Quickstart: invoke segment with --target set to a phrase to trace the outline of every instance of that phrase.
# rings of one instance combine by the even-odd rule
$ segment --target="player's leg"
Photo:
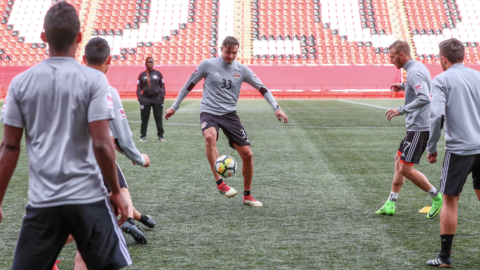
[[[478,200],[480,201],[480,154],[475,156],[475,162],[476,164],[472,167],[474,168],[472,172],[473,182],[473,186]]]
[[[220,156],[219,155],[218,150],[216,145],[218,134],[218,132],[215,127],[211,127],[203,131],[203,135],[205,140],[206,153],[208,161],[210,165],[210,167],[216,181],[221,180],[221,178],[216,172],[214,167],[216,159]]]
[[[12,266],[12,270],[25,270],[29,269],[50,270],[52,269],[61,250],[66,242],[69,235],[69,228],[63,222],[64,219],[60,211],[63,206],[43,208],[37,208],[27,205],[26,210],[26,214],[23,219],[20,232],[18,239]]]
[[[450,256],[454,236],[457,227],[458,211],[458,203],[461,192],[469,174],[474,170],[476,164],[475,156],[462,156],[447,152],[444,160],[441,177],[441,193],[443,193],[443,207],[441,211],[440,218],[441,242],[441,252],[436,258],[427,262],[428,265],[444,267],[452,267],[452,262]]]
[[[89,204],[75,205],[68,206],[68,211],[65,211],[64,215],[68,216],[72,230],[72,234],[75,239],[77,247],[88,269],[120,269],[132,264],[130,257],[123,235],[108,201],[108,198],[99,202]]]
[[[162,114],[163,116],[163,104],[152,104],[154,118],[156,123],[157,132],[158,140],[161,142],[166,142],[166,140],[164,138],[163,119]]]
[[[74,270],[88,270],[88,269],[79,251],[77,251],[74,261]]]
[[[395,170],[392,182],[392,188],[389,197],[385,203],[380,209],[376,211],[376,214],[383,215],[394,215],[395,213],[395,203],[398,197],[398,195],[405,181],[405,177],[400,173],[400,157],[402,153],[399,150],[395,158]]]
[[[243,163],[242,168],[242,174],[244,178],[244,205],[258,206],[259,207],[264,205],[255,199],[251,194],[251,189],[253,178],[254,167],[253,160],[253,154],[249,145],[243,146],[239,146],[235,143],[233,143],[234,146],[241,158]]]
[[[215,164],[216,160],[219,156],[218,150],[216,145],[218,138],[218,131],[219,127],[217,121],[221,120],[222,117],[206,113],[200,113],[200,119],[202,132],[205,140],[205,147],[206,155],[218,189],[220,193],[230,198],[232,198],[239,193],[233,188],[229,187],[217,173],[215,170]]]
[[[414,168],[414,165],[419,163],[424,152],[428,141],[429,132],[408,132],[406,139],[405,139],[409,147],[406,147],[400,159],[400,173],[411,181],[418,187],[427,193],[432,198],[432,206],[426,218],[434,218],[439,214],[443,204],[442,195],[438,191],[428,180],[424,174]]]
[[[132,200],[128,189],[128,185],[125,177],[120,167],[117,162],[117,172],[120,189],[128,205],[128,216],[127,220],[121,227],[124,232],[131,235],[137,243],[143,244],[147,244],[147,240],[145,236],[138,228],[135,224],[133,219],[134,215],[134,209]]]
[[[143,104],[141,106],[140,104],[141,112],[141,125],[140,138],[139,142],[146,142],[147,129],[150,115],[151,107],[152,107],[151,104],[146,104],[148,105]]]

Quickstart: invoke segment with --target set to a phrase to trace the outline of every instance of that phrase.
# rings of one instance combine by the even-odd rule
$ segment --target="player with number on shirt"
[[[250,142],[246,132],[241,123],[236,111],[236,106],[239,96],[242,83],[245,82],[257,89],[269,103],[272,107],[278,120],[287,123],[288,119],[275,100],[272,94],[254,73],[246,66],[235,61],[240,44],[236,38],[229,36],[223,41],[221,49],[222,55],[217,58],[203,61],[195,70],[180,92],[172,107],[168,109],[165,116],[167,120],[177,111],[181,102],[201,79],[205,79],[200,112],[200,122],[206,145],[206,154],[220,193],[230,198],[237,194],[236,190],[229,187],[215,171],[214,164],[219,155],[216,144],[220,127],[228,139],[231,147],[237,150],[243,162],[242,173],[244,177],[244,205],[262,206],[262,203],[254,199],[250,192],[253,178],[253,156],[250,146]]]

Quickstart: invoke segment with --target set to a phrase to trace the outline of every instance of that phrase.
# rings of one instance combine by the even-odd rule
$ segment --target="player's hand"
[[[281,110],[277,110],[276,112],[275,110],[275,114],[278,120],[281,121],[282,121],[282,117],[285,124],[288,123],[288,118],[286,114]]]
[[[165,116],[165,119],[168,120],[169,120],[169,118],[175,114],[175,110],[171,109],[173,108],[168,108],[170,109],[167,109]]]
[[[402,90],[401,87],[402,89],[402,84],[400,83],[395,83],[397,84],[392,84],[391,87],[391,91],[398,92]]]
[[[119,190],[117,193],[111,193],[110,198],[111,204],[114,210],[116,216],[120,215],[120,219],[118,221],[119,226],[120,226],[127,220],[128,216],[128,205],[125,199]]]
[[[437,158],[438,152],[436,152],[432,154],[428,153],[427,156],[428,161],[432,164],[436,163],[437,162]]]
[[[397,108],[393,108],[389,110],[384,114],[387,116],[387,120],[390,121],[391,121],[392,118],[396,116],[400,115],[399,110]]]
[[[148,155],[144,154],[140,154],[144,157],[145,161],[145,162],[143,166],[144,167],[146,168],[149,167],[150,163],[150,159],[149,159]]]

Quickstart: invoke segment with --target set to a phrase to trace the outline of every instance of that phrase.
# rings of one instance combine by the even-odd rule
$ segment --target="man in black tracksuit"
[[[141,126],[140,138],[139,142],[146,142],[147,129],[151,108],[153,108],[153,112],[157,128],[157,134],[159,142],[166,142],[163,136],[164,132],[162,120],[164,97],[165,99],[165,88],[163,76],[159,71],[153,69],[154,63],[154,59],[151,57],[147,57],[145,65],[147,69],[139,75],[137,86],[137,96],[140,103],[142,121]]]

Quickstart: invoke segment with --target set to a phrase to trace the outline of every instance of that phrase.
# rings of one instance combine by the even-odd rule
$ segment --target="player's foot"
[[[442,257],[439,253],[435,259],[429,260],[427,261],[427,265],[430,266],[437,266],[440,268],[451,268],[453,264],[450,256],[446,257]]]
[[[239,193],[235,190],[236,189],[230,188],[225,182],[221,183],[223,184],[217,185],[217,187],[220,193],[228,197],[228,198],[232,198]]]
[[[261,207],[264,205],[261,202],[256,200],[253,196],[249,195],[248,196],[244,196],[243,203],[244,205],[248,205],[257,207]]]
[[[439,214],[443,204],[442,194],[440,192],[436,197],[432,199],[432,206],[429,212],[428,214],[427,212],[427,218],[430,219],[434,218],[435,217]]]
[[[140,219],[139,221],[146,226],[150,228],[152,228],[156,225],[155,221],[153,221],[149,215],[144,215],[145,219]]]
[[[126,221],[122,226],[122,230],[126,233],[131,235],[137,243],[142,244],[147,244],[147,240],[144,234],[140,231],[136,225],[131,223],[128,221]]]
[[[395,214],[395,202],[388,200],[384,205],[382,208],[375,212],[376,214],[381,215],[386,215],[390,216]]]
[[[61,262],[62,261],[56,261],[52,269],[53,270],[59,270],[59,269],[57,265],[57,264]]]
[[[158,137],[158,141],[161,142],[165,142],[167,141],[163,138],[165,137]]]
[[[147,142],[147,141],[146,137],[141,137],[139,140],[139,142]]]

